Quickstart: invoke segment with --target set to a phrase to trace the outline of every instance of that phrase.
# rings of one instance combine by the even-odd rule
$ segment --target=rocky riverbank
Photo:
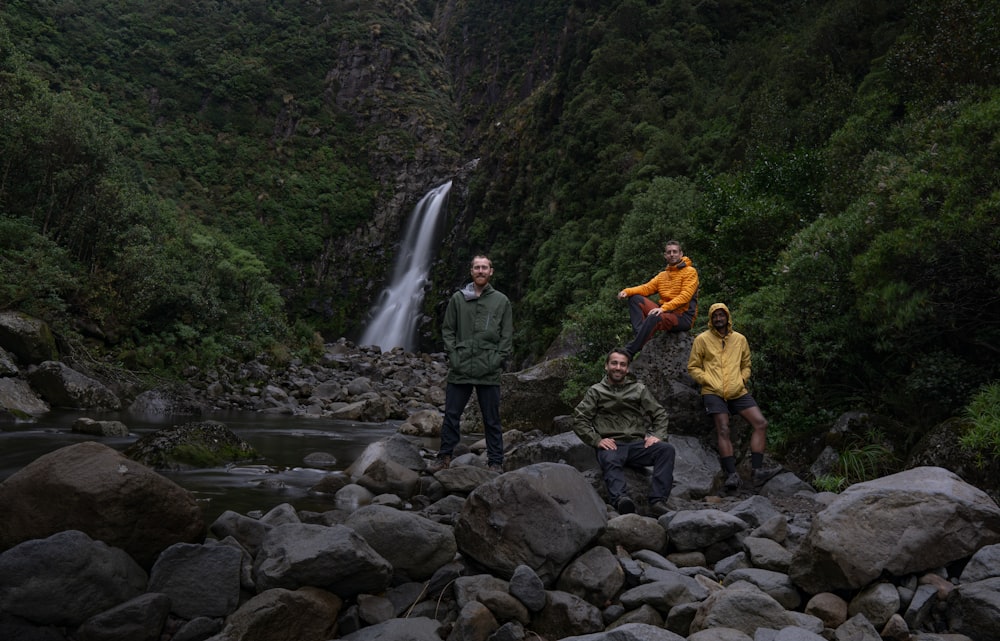
[[[570,433],[548,436],[536,433],[514,437],[502,475],[487,470],[478,446],[432,477],[415,438],[399,434],[374,444],[345,472],[331,473],[315,490],[329,496],[330,511],[305,513],[285,504],[263,514],[226,513],[207,526],[197,518],[193,499],[157,473],[98,443],[82,443],[48,454],[0,484],[0,509],[18,517],[0,524],[0,638],[57,640],[296,641],[403,639],[418,641],[516,641],[534,639],[741,641],[790,640],[988,641],[995,638],[1000,614],[1000,509],[988,496],[942,468],[924,467],[854,486],[839,495],[817,494],[787,471],[754,492],[718,495],[714,469],[679,477],[669,513],[657,519],[639,514],[616,515],[607,504],[592,451]],[[696,440],[676,440],[682,461],[702,457]],[[648,482],[641,469],[629,476],[640,509]]]

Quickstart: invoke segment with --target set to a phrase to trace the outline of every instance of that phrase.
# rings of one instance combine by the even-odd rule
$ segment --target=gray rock
[[[900,576],[944,565],[972,554],[982,546],[1000,541],[1000,508],[982,491],[966,483],[953,473],[941,468],[921,467],[849,487],[828,507],[814,516],[812,530],[795,552],[792,569],[792,579],[806,591],[812,593],[842,589],[858,589],[873,581],[884,571]]]
[[[169,597],[169,609],[183,619],[191,619],[199,617],[225,617],[237,608],[240,595],[242,553],[237,548],[225,545],[197,545],[180,543],[169,547],[160,554],[150,573],[148,591],[161,593]]]
[[[687,641],[754,641],[751,637],[738,630],[733,628],[720,626],[707,629],[696,632],[687,637]]]
[[[50,406],[41,398],[35,392],[25,380],[14,378],[0,377],[0,409],[12,414],[19,418],[43,415],[50,411]]]
[[[781,630],[774,636],[773,641],[826,641],[825,637],[806,629],[796,626],[789,626]]]
[[[748,528],[747,523],[736,517],[719,510],[711,509],[687,510],[678,512],[670,522],[667,528],[668,535],[673,546],[680,551],[699,550],[726,539]]]
[[[948,620],[950,628],[956,632],[964,634],[974,639],[987,639],[996,637],[1000,620],[1000,577],[993,577],[970,583],[964,583],[951,592],[948,601]]]
[[[170,599],[164,594],[148,593],[136,597],[89,619],[77,629],[75,637],[76,641],[106,641],[110,639],[127,639],[131,641],[159,641],[170,609]]]
[[[617,559],[609,549],[600,545],[591,548],[572,561],[562,572],[556,585],[557,589],[573,594],[600,608],[609,603],[622,587],[625,579],[623,570]]]
[[[341,525],[327,526],[304,524],[285,524],[273,528],[266,534],[254,564],[254,576],[259,591],[275,588],[294,589],[305,586],[316,586],[342,597],[348,597],[362,593],[379,593],[388,586],[392,573],[392,565],[376,552],[352,529]]]
[[[504,577],[510,577],[516,567],[523,564],[532,568],[546,585],[551,585],[567,563],[591,543],[606,525],[604,504],[578,471],[566,465],[551,463],[541,463],[501,475],[480,486],[467,498],[455,527],[455,536],[461,552]]]
[[[342,604],[341,599],[330,593],[314,587],[304,587],[293,591],[280,588],[267,590],[249,599],[227,618],[225,626],[220,633],[212,637],[207,641],[253,641],[263,639],[270,641],[296,641],[328,639],[333,638]],[[420,624],[414,620],[415,626]]]
[[[142,437],[126,449],[124,454],[132,459],[155,469],[176,470],[222,466],[232,463],[250,461],[259,456],[252,446],[219,421],[196,421],[164,428]]]
[[[0,347],[13,354],[21,364],[26,366],[54,360],[58,358],[58,352],[54,336],[46,323],[41,320],[20,312],[12,311],[1,311],[0,316]]]
[[[930,614],[934,605],[937,600],[937,588],[931,585],[924,584],[918,586],[903,616],[905,621],[911,629],[920,629]]]
[[[387,507],[371,505],[353,512],[344,523],[353,529],[379,554],[389,562],[397,573],[401,573],[413,580],[423,580],[429,578],[437,569],[453,559],[457,551],[457,546],[452,528],[415,514]]]
[[[840,597],[831,593],[820,593],[810,598],[805,607],[804,612],[818,618],[822,621],[824,627],[835,629],[846,621],[848,617],[848,605],[846,601]]]
[[[393,604],[389,599],[379,596],[367,594],[359,594],[356,598],[360,619],[369,625],[372,625],[386,621],[395,617],[395,608]]]
[[[45,537],[63,530],[74,529],[85,532],[92,538],[122,549],[145,567],[150,567],[161,550],[179,542],[202,542],[205,528],[201,508],[188,491],[143,465],[127,458],[113,449],[95,442],[82,442],[44,455],[0,483],[0,550],[23,541]]]
[[[684,641],[684,637],[665,630],[660,626],[637,622],[631,622],[610,629],[606,631],[578,636],[564,637],[561,641]]]
[[[38,625],[77,626],[94,616],[136,597],[146,590],[147,576],[140,566],[122,550],[93,539],[81,531],[67,530],[47,537],[26,541],[0,553],[0,611],[20,617]]]
[[[98,420],[82,417],[74,421],[71,427],[71,431],[75,432],[97,436],[112,437],[126,437],[130,434],[126,425],[120,421],[104,420]]]
[[[212,534],[220,540],[230,536],[252,555],[256,555],[267,533],[273,527],[259,520],[232,511],[227,510],[216,519],[209,528]]]
[[[397,618],[372,626],[364,628],[341,637],[346,641],[441,641],[440,631],[442,627],[441,623],[431,618],[425,617],[412,617],[408,618]]]
[[[665,550],[667,542],[667,533],[659,523],[651,518],[641,516],[637,514],[624,514],[609,520],[605,529],[598,539],[599,544],[613,550],[619,546],[628,551],[648,550],[657,552]]]
[[[848,615],[852,617],[861,613],[876,629],[881,629],[900,608],[901,602],[898,590],[894,585],[884,582],[877,582],[860,591],[850,602],[848,606]]]
[[[795,619],[787,612],[785,607],[766,593],[744,582],[738,582],[710,595],[700,605],[691,625],[692,635],[688,637],[689,641],[694,638],[694,634],[712,629],[725,627],[735,629],[746,635],[753,635],[758,628],[771,628],[777,630],[796,624]],[[701,638],[711,639],[710,635]]]
[[[794,610],[798,608],[801,602],[801,598],[798,591],[788,575],[783,573],[757,568],[736,570],[727,575],[722,584],[728,587],[737,582],[746,582],[752,584],[778,602],[787,609]]]
[[[961,583],[972,583],[995,577],[1000,577],[1000,544],[985,545],[975,552],[962,571],[960,578]]]
[[[532,569],[526,565],[520,565],[514,570],[509,583],[509,592],[519,600],[532,612],[536,612],[542,609],[546,602],[544,583]]]
[[[470,601],[462,607],[448,637],[449,641],[480,641],[485,639],[499,628],[499,623],[487,607],[478,601]]]
[[[201,641],[220,632],[222,630],[224,623],[222,619],[209,618],[205,617],[198,617],[189,621],[182,623],[171,639],[171,641]]]
[[[877,631],[867,619],[862,615],[858,614],[849,619],[835,630],[834,635],[834,641],[882,641],[880,636]]]
[[[43,362],[29,371],[28,378],[33,388],[52,406],[69,409],[91,409],[114,410],[120,409],[121,401],[114,393],[100,382],[58,361],[51,360]]]
[[[743,540],[743,544],[753,566],[759,568],[784,573],[788,572],[792,559],[792,553],[774,540],[749,536]]]
[[[600,609],[573,595],[560,591],[549,591],[545,607],[533,616],[530,628],[543,637],[552,639],[583,635],[598,632],[604,628]]]
[[[627,608],[635,608],[644,604],[652,606],[658,611],[665,615],[675,606],[681,604],[701,601],[709,596],[709,591],[696,580],[683,574],[660,570],[660,580],[643,584],[625,591],[619,597],[623,605]]]

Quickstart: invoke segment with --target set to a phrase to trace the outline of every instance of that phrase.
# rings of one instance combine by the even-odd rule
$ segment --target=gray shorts
[[[727,401],[719,396],[709,394],[703,395],[703,401],[707,415],[722,414],[738,414],[742,411],[752,407],[756,407],[757,403],[750,393],[748,393],[737,398]]]

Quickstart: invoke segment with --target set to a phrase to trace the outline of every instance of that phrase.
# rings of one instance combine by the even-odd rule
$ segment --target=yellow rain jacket
[[[748,394],[747,383],[751,374],[751,353],[745,336],[733,330],[731,315],[727,306],[722,303],[715,303],[710,308],[708,315],[708,330],[695,337],[688,362],[688,370],[692,378],[701,385],[701,395],[716,395],[727,401]],[[718,309],[724,310],[729,318],[728,332],[724,337],[711,326],[711,315]]]
[[[672,312],[682,316],[689,307],[696,304],[696,295],[699,284],[699,278],[690,258],[684,255],[676,266],[669,266],[664,270],[660,272],[645,284],[624,289],[626,296],[640,295],[648,297],[654,293],[658,294],[660,306],[664,312]],[[697,315],[696,307],[692,315]]]

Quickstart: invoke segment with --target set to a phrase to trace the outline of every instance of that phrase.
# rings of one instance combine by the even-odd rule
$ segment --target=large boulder
[[[30,370],[28,377],[31,384],[45,400],[55,407],[71,409],[93,409],[116,410],[121,408],[121,401],[113,392],[100,382],[57,361],[46,361]]]
[[[677,434],[705,435],[712,425],[706,418],[699,388],[687,372],[687,364],[693,340],[691,332],[661,333],[656,334],[643,348],[630,367],[630,371],[647,386],[653,395],[663,406],[669,415],[671,432]]]
[[[20,312],[6,311],[0,313],[0,347],[14,354],[22,365],[33,365],[58,358],[58,352],[53,334],[45,322],[27,315]]]
[[[810,530],[795,553],[790,574],[796,584],[809,593],[862,588],[885,572],[900,576],[940,567],[971,555],[981,547],[1000,541],[1000,508],[982,491],[966,483],[952,472],[939,467],[921,467],[849,487],[826,508],[814,516]]]
[[[178,542],[201,542],[204,538],[205,526],[201,509],[191,494],[173,482],[107,446],[94,442],[84,442],[59,449],[41,457],[0,483],[0,551],[27,540],[45,537],[64,530],[80,530],[93,538],[124,550],[145,567],[150,567],[160,551]]]
[[[147,576],[141,567],[123,551],[94,540],[81,531],[67,530],[48,537],[25,541],[0,554],[0,611],[20,617],[39,625],[77,626],[93,616],[142,594],[146,589]]]
[[[548,434],[552,434],[555,427],[553,419],[558,416],[571,413],[573,408],[561,398],[560,394],[571,371],[571,362],[564,357],[551,360],[546,360],[529,368],[502,376],[501,414],[505,429],[518,429],[525,431],[536,429]]]
[[[455,526],[455,534],[460,552],[509,579],[517,567],[523,564],[534,570],[546,585],[552,585],[564,567],[601,533],[606,523],[606,506],[583,475],[571,466],[555,463],[540,463],[501,475],[475,489],[466,500]]]

